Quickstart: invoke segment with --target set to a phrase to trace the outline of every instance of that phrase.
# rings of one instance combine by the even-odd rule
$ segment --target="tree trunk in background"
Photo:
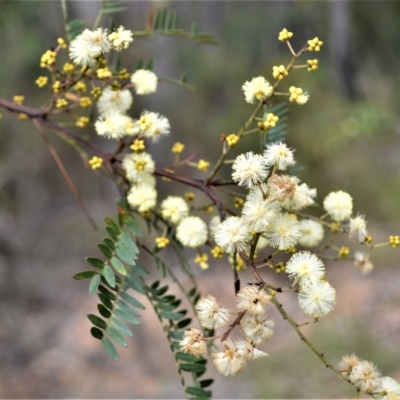
[[[330,1],[328,4],[328,13],[330,52],[330,56],[332,68],[332,74],[341,87],[343,92],[349,99],[354,100],[360,96],[356,80],[356,67],[353,56],[351,45],[352,41],[351,26],[352,19],[351,2],[345,1]]]

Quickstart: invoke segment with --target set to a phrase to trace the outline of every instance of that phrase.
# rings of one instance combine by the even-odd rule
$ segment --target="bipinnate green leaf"
[[[111,301],[116,299],[116,295],[114,294],[104,286],[102,285],[99,286],[99,291]]]
[[[101,243],[99,243],[98,246],[99,249],[105,257],[110,258],[112,257],[112,251],[105,245]]]
[[[103,241],[106,246],[111,250],[114,251],[115,249],[115,244],[111,239],[107,238],[103,238]]]
[[[103,269],[105,264],[104,263],[103,261],[97,258],[93,257],[86,257],[86,261],[91,265],[96,268],[101,269]]]
[[[196,363],[183,363],[181,364],[180,365],[180,369],[187,372],[195,372],[193,373],[204,372],[206,369],[206,367],[200,364]]]
[[[203,389],[195,387],[187,387],[185,390],[186,392],[199,398],[211,398],[212,393]]]
[[[102,342],[102,344],[105,350],[110,357],[117,361],[119,360],[119,357],[117,352],[114,346],[110,340],[106,337],[103,337]]]
[[[107,329],[107,332],[109,335],[115,342],[123,347],[127,347],[128,345],[128,343],[120,332],[114,328],[109,326]]]
[[[192,320],[191,318],[188,318],[184,319],[178,322],[177,327],[180,329],[184,328],[189,325],[191,324]]]
[[[113,308],[112,302],[103,294],[101,293],[99,293],[98,296],[100,300],[106,308],[111,309]]]
[[[111,312],[102,304],[98,304],[97,307],[99,312],[103,317],[107,319],[111,317]]]
[[[96,293],[98,289],[100,281],[100,276],[99,274],[95,274],[97,275],[93,276],[90,282],[89,287],[89,291],[90,295],[92,295]]]
[[[189,363],[195,362],[199,359],[194,356],[194,355],[182,352],[177,352],[175,356],[177,360],[178,359]]]
[[[87,315],[88,319],[93,323],[93,325],[97,326],[98,328],[105,329],[107,326],[106,322],[104,320],[97,316],[92,314],[88,314],[90,315]]]
[[[127,274],[127,272],[124,266],[121,261],[117,258],[116,257],[112,257],[111,259],[111,263],[115,270],[121,274],[121,275],[126,276]]]
[[[134,317],[140,317],[140,314],[134,309],[129,305],[123,301],[122,300],[118,300],[116,304],[120,309],[125,311]]]
[[[140,227],[139,225],[134,218],[130,217],[128,217],[126,221],[126,226],[134,232],[136,236],[140,237],[142,236],[142,232]]]
[[[163,318],[171,320],[177,320],[182,318],[183,316],[184,315],[180,313],[168,312],[160,312],[159,316],[160,315]]]
[[[169,334],[170,337],[174,339],[181,340],[183,339],[184,333],[183,331],[170,331]]]
[[[121,260],[125,262],[129,265],[135,265],[137,256],[133,253],[133,251],[125,247],[123,247],[119,245],[116,250],[116,254]]]
[[[91,278],[96,275],[97,275],[97,272],[88,270],[89,271],[83,271],[78,273],[73,276],[74,279],[79,280],[83,280]]]
[[[140,325],[140,321],[124,310],[119,309],[115,309],[113,312],[115,316],[116,316],[129,323],[133,325]]]
[[[120,295],[120,297],[128,303],[137,308],[144,310],[145,308],[145,306],[140,302],[136,299],[127,293],[125,292],[121,292]]]
[[[112,318],[110,322],[111,326],[118,330],[123,334],[129,337],[133,337],[133,334],[129,328],[123,323],[119,320],[114,318]]]
[[[203,388],[210,386],[214,381],[213,379],[206,379],[204,380],[203,380],[199,382],[202,389]]]
[[[102,339],[104,335],[102,331],[99,329],[95,327],[92,327],[90,331],[91,335],[95,338],[99,340],[101,340]]]
[[[106,265],[105,265],[103,269],[103,275],[105,279],[110,286],[114,288],[115,286],[115,276],[110,266]]]
[[[111,227],[107,226],[106,229],[107,232],[111,238],[115,241],[119,240],[118,239],[118,234],[116,233],[115,232]]]

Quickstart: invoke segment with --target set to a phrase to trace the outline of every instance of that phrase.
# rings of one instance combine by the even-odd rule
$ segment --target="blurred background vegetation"
[[[178,12],[178,27],[189,29],[192,21],[197,21],[200,31],[217,33],[222,46],[200,46],[186,40],[161,37],[137,39],[123,57],[123,65],[132,70],[137,58],[154,59],[153,70],[160,76],[179,78],[184,71],[189,74],[189,83],[201,89],[200,96],[162,82],[156,94],[135,98],[133,114],[138,115],[143,108],[159,112],[170,119],[171,136],[152,149],[160,167],[170,163],[166,152],[176,140],[187,144],[186,155],[195,152],[212,162],[220,152],[220,135],[236,132],[253,110],[245,101],[241,89],[243,82],[259,75],[272,78],[272,65],[287,64],[291,56],[285,45],[277,40],[278,32],[285,27],[294,32],[293,45],[296,50],[308,40],[317,36],[325,42],[320,53],[309,53],[321,59],[318,72],[295,71],[283,82],[282,87],[299,86],[309,91],[310,99],[306,106],[290,105],[288,143],[295,148],[298,163],[307,167],[299,178],[319,191],[319,202],[329,191],[342,189],[354,195],[355,210],[366,214],[370,230],[376,241],[384,241],[389,234],[399,234],[400,200],[400,59],[397,54],[400,41],[400,2],[288,1],[127,2],[127,11],[114,16],[115,23],[133,30],[143,30],[151,7],[168,7]],[[88,297],[86,282],[74,282],[71,275],[85,268],[84,257],[97,254],[96,243],[103,236],[103,230],[93,231],[68,188],[42,140],[29,121],[22,122],[4,110],[0,110],[0,238],[0,396],[7,398],[172,398],[183,397],[172,357],[155,318],[149,312],[117,364],[108,358],[97,341],[90,337],[86,314],[94,312],[95,300]],[[400,293],[399,252],[387,247],[373,252],[372,259],[376,267],[371,275],[364,277],[348,262],[328,265],[328,276],[337,290],[338,307],[319,324],[304,329],[331,361],[337,363],[344,354],[355,352],[361,357],[375,361],[382,373],[400,380]],[[352,396],[354,391],[321,365],[276,313],[270,312],[276,323],[276,334],[265,347],[270,356],[249,366],[245,372],[234,378],[220,378],[210,366],[208,375],[216,378],[214,398],[336,398]],[[27,106],[39,107],[47,98],[46,90],[37,88],[34,82],[44,72],[39,66],[40,57],[64,32],[60,1],[1,1],[0,6],[0,97],[11,100],[13,95],[25,95]],[[50,136],[82,197],[99,226],[106,215],[114,216],[118,191],[107,179],[83,168],[82,159],[74,150],[55,136]],[[225,306],[232,302],[232,286],[226,264],[198,273],[204,293],[226,295]],[[70,19],[80,17],[90,29],[100,7],[97,1],[68,1]],[[294,299],[284,298],[283,302],[298,319],[303,319]],[[167,192],[181,193],[184,188],[161,182],[162,196]],[[243,140],[237,153],[256,147],[257,141]],[[114,143],[96,138],[93,132],[84,132],[110,150]],[[102,26],[108,26],[110,19],[104,18]]]

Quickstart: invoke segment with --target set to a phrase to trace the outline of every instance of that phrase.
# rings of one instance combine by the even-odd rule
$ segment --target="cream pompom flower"
[[[150,154],[144,152],[142,153],[137,153],[125,155],[122,164],[123,167],[126,172],[126,175],[129,181],[133,182],[137,182],[141,181],[141,177],[145,174],[152,174],[155,169],[155,163]]]
[[[280,250],[285,250],[292,246],[296,245],[301,235],[300,225],[295,215],[284,213],[278,213],[269,225],[266,232],[266,236],[269,241],[269,245]]]
[[[267,165],[272,166],[276,165],[279,170],[286,170],[289,166],[293,166],[296,163],[294,159],[293,150],[287,147],[287,145],[281,142],[268,145],[264,153],[264,157],[266,158]]]
[[[176,236],[179,241],[185,246],[195,248],[200,246],[206,243],[208,234],[207,227],[204,221],[200,218],[196,216],[190,216],[181,220],[176,230]]]
[[[386,376],[386,377],[381,377],[379,386],[375,391],[384,395],[380,398],[383,400],[388,400],[392,399],[393,400],[397,399],[398,400],[400,397],[400,384],[394,379],[390,377]]]
[[[313,281],[318,281],[324,276],[325,272],[324,264],[318,257],[313,254],[309,252],[301,251],[302,252],[295,253],[289,260],[286,265],[286,271],[291,279],[295,280],[295,283],[299,282],[301,286]]]
[[[141,95],[145,95],[156,92],[157,88],[158,79],[156,74],[152,71],[143,69],[139,69],[133,73],[131,77],[131,81],[135,88],[136,94]]]
[[[368,233],[366,226],[365,216],[360,214],[355,217],[351,218],[350,217],[348,229],[349,227],[349,235],[351,239],[355,239],[359,241],[360,243],[364,242]]]
[[[208,294],[207,298],[201,298],[196,304],[195,308],[200,324],[204,327],[208,329],[217,329],[224,326],[228,323],[231,316],[229,310],[221,306],[213,296],[209,295]]]
[[[221,223],[217,229],[214,237],[217,244],[219,246],[227,253],[233,253],[236,251],[241,251],[245,248],[248,243],[249,237],[249,231],[247,226],[242,218],[233,216],[230,216]]]
[[[186,353],[192,354],[196,357],[200,357],[207,352],[207,347],[205,342],[203,339],[204,336],[202,332],[194,328],[192,328],[185,331],[183,338],[180,342],[181,349]]]
[[[343,191],[339,191],[335,192],[332,192],[327,195],[324,200],[323,205],[324,208],[328,213],[333,220],[338,222],[343,221],[350,218],[353,208],[353,201],[351,196],[347,193]]]
[[[133,100],[132,94],[128,89],[118,90],[112,90],[108,85],[103,91],[97,103],[97,107],[100,114],[103,114],[109,112],[117,112],[124,113],[131,107]]]
[[[94,124],[96,132],[101,136],[108,138],[116,139],[120,139],[132,133],[132,130],[134,126],[133,120],[129,117],[118,112],[114,112],[110,111],[103,114]]]
[[[361,252],[356,252],[354,255],[354,265],[365,275],[369,273],[373,270],[374,267],[369,258],[369,255],[366,254]]]
[[[280,207],[279,203],[272,201],[268,199],[259,201],[258,199],[253,200],[254,196],[248,196],[247,200],[244,205],[242,209],[242,217],[244,221],[249,227],[249,231],[260,232],[265,231],[269,224],[279,211]],[[254,190],[261,192],[257,186]]]
[[[179,223],[182,219],[187,217],[189,214],[189,209],[188,205],[185,200],[181,197],[177,196],[168,196],[161,204],[161,211],[163,218],[169,220],[175,224]]]
[[[268,356],[268,354],[258,349],[255,344],[243,339],[237,339],[234,343],[239,352],[241,352],[246,360],[255,360],[259,358]]]
[[[146,212],[155,207],[157,198],[157,192],[154,187],[142,183],[137,185],[132,186],[128,194],[127,199],[128,203],[133,207],[138,209],[140,213]]]
[[[358,389],[363,392],[367,393],[371,393],[375,391],[379,387],[380,383],[380,372],[376,369],[375,365],[371,362],[363,360],[353,367],[349,376],[350,382]]]
[[[243,350],[237,348],[230,340],[227,340],[222,343],[226,349],[222,352],[212,354],[212,360],[216,368],[221,374],[225,376],[234,375],[246,367],[248,357],[244,354]]]
[[[251,81],[247,81],[243,84],[242,89],[245,96],[246,102],[253,104],[255,99],[260,100],[265,100],[271,96],[273,92],[273,88],[267,80],[263,76],[253,78]]]
[[[109,42],[107,30],[106,29],[98,28],[97,30],[93,31],[86,29],[70,43],[70,57],[75,64],[82,65],[86,65],[93,66],[95,62],[95,57],[106,53],[110,51],[111,47],[111,43]]]
[[[154,112],[144,111],[140,118],[137,122],[140,132],[144,134],[146,137],[150,138],[153,142],[157,142],[161,136],[165,136],[169,135],[170,131],[170,126],[169,122],[167,118],[159,114]]]
[[[132,31],[126,29],[122,26],[120,26],[117,30],[108,35],[108,39],[109,39],[114,50],[118,51],[122,51],[123,49],[127,49],[130,43],[133,42],[133,35]]]
[[[339,371],[346,377],[350,377],[349,376],[353,368],[361,362],[361,360],[354,354],[350,355],[347,355],[342,357],[342,359],[338,365],[338,366]]]
[[[300,221],[301,236],[298,242],[301,245],[307,247],[314,247],[319,245],[322,240],[324,236],[324,230],[323,225],[318,222],[312,220],[304,219]]]
[[[261,155],[255,154],[252,152],[247,152],[246,154],[242,154],[237,157],[232,167],[233,171],[232,176],[233,180],[238,183],[239,186],[244,186],[249,188],[260,182],[264,181],[268,174],[268,170],[265,159]]]
[[[275,321],[268,319],[266,315],[254,315],[246,313],[242,319],[240,325],[247,336],[254,344],[258,345],[270,339],[274,333],[273,329],[275,325]]]
[[[265,313],[264,306],[268,305],[271,301],[271,297],[262,290],[260,291],[257,286],[246,286],[237,293],[237,308],[242,311],[246,311],[252,315],[261,315]]]
[[[336,291],[328,282],[320,280],[321,281],[311,281],[301,287],[301,290],[299,294],[299,305],[307,315],[314,316],[312,317],[316,318],[323,316],[329,313],[333,308],[336,302]]]

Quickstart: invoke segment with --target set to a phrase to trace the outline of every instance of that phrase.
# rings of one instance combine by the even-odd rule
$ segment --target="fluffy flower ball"
[[[194,216],[184,218],[177,227],[176,232],[176,236],[179,241],[185,246],[195,248],[200,246],[206,243],[208,234],[207,227],[205,223],[201,218]]]
[[[149,70],[139,69],[133,73],[131,77],[131,81],[135,88],[136,94],[141,95],[145,95],[156,92],[158,80],[156,74]]]
[[[184,199],[178,196],[168,196],[161,204],[161,210],[163,218],[167,219],[176,224],[180,222],[184,218],[188,217],[189,213],[189,209],[188,205]]]
[[[239,186],[244,186],[249,188],[260,182],[264,181],[268,174],[268,169],[266,164],[266,160],[260,155],[255,154],[252,152],[247,152],[246,154],[242,154],[237,157],[232,167],[233,171],[232,176],[233,180],[238,183]]]
[[[350,218],[353,208],[353,204],[352,197],[347,193],[343,191],[338,191],[336,192],[332,192],[326,196],[323,203],[323,207],[334,221],[343,221]]]
[[[265,78],[261,76],[253,78],[251,81],[247,81],[243,84],[242,89],[245,96],[246,102],[253,104],[255,100],[264,100],[268,98],[273,92],[273,88]]]

